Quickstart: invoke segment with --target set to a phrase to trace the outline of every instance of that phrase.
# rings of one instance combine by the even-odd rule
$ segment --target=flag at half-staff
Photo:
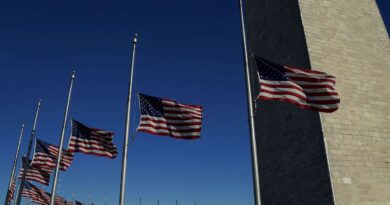
[[[13,178],[12,181],[11,185],[8,191],[9,194],[8,195],[6,201],[6,205],[8,205],[12,203],[10,202],[14,199],[14,195],[16,186],[16,178]]]
[[[50,203],[50,194],[49,194],[42,189],[41,189],[26,181],[22,183],[22,196],[25,197],[29,198],[33,201],[32,202],[42,205],[46,205]]]
[[[54,203],[56,205],[65,205],[65,198],[64,198],[60,196],[55,196]]]
[[[42,140],[36,138],[35,154],[34,154],[31,166],[34,167],[52,170],[54,170],[57,162],[58,151],[58,147],[54,145],[48,143]],[[60,169],[64,171],[70,166],[73,160],[73,153],[63,149],[61,156],[62,154],[60,165]]]
[[[340,101],[338,94],[335,89],[335,85],[336,81],[334,77],[323,72],[306,69],[291,67],[293,66],[280,65],[258,57],[255,57],[258,69],[260,85],[260,91],[258,98],[262,100],[277,100],[291,103],[301,108],[323,112],[333,112],[338,109]]]
[[[117,153],[117,148],[113,143],[113,138],[114,134],[113,132],[95,128],[91,128],[84,125],[78,121],[72,120],[72,133],[68,147],[68,151],[73,152],[81,152],[87,154],[95,155],[100,156],[104,156],[112,159],[116,157],[118,152]]]
[[[65,205],[73,205],[73,202],[71,201],[65,200]]]
[[[75,205],[83,205],[85,204],[79,201],[75,200]]]
[[[179,139],[195,139],[200,138],[202,123],[203,110],[202,106],[185,104],[179,103],[173,100],[150,96],[139,93],[139,101],[141,113],[140,119],[140,123],[137,130],[156,135],[169,136]]]
[[[50,171],[52,170],[38,168],[34,167],[31,166],[31,160],[28,160],[26,176],[25,180],[30,180],[35,181],[44,185],[48,186],[50,181]],[[21,179],[23,175],[24,169],[25,166],[23,165],[20,171],[18,178]],[[23,164],[25,161],[25,157],[23,157]]]

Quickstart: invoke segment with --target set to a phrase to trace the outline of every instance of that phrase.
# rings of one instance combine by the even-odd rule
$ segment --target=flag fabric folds
[[[113,143],[113,139],[114,133],[110,131],[106,131],[101,129],[90,128],[77,121],[72,120],[72,134],[68,148],[68,151],[73,152],[81,152],[87,154],[95,155],[100,156],[104,156],[112,159],[116,157],[118,152],[116,147]]]
[[[41,189],[26,181],[25,181],[22,186],[22,196],[25,197],[29,198],[33,201],[32,202],[42,205],[46,205],[50,204],[50,194],[46,193],[43,189]]]
[[[59,150],[57,146],[48,143],[42,140],[37,139],[36,142],[35,149],[35,153],[32,162],[31,166],[33,167],[37,167],[43,169],[54,170],[56,166],[58,153]],[[73,153],[63,149],[62,151],[62,155],[60,163],[60,169],[64,171],[70,166],[73,160]]]
[[[142,131],[151,134],[163,136],[170,136],[179,139],[196,139],[200,138],[201,128],[202,124],[203,110],[202,106],[185,104],[179,103],[173,100],[150,96],[139,93],[139,100],[141,112],[140,121],[137,131]]]
[[[11,185],[11,186],[8,191],[8,196],[6,200],[6,204],[8,205],[12,203],[10,202],[14,199],[14,195],[16,186],[16,178],[13,178]]]
[[[307,69],[297,68],[290,66],[282,66],[259,57],[255,57],[258,69],[260,85],[260,91],[258,98],[262,100],[277,100],[291,103],[301,108],[323,112],[333,112],[337,110],[339,106],[340,100],[335,88],[336,78],[323,72],[321,72]]]
[[[60,196],[55,196],[54,200],[54,204],[57,205],[65,205],[65,198],[64,198]]]
[[[50,181],[50,170],[48,170],[37,168],[31,166],[31,160],[28,160],[27,165],[27,169],[26,176],[25,180],[32,180],[42,184],[48,186]],[[25,157],[23,157],[23,165],[20,171],[18,178],[21,179],[23,176],[24,169]]]
[[[50,177],[50,173],[46,172],[42,170],[30,169],[32,168],[28,169],[27,168],[26,178],[24,179],[28,180],[32,180],[47,186],[49,185]],[[22,168],[18,177],[20,179],[21,179],[23,175],[24,169]]]

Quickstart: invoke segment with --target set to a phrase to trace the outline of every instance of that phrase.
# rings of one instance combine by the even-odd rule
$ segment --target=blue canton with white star
[[[36,152],[40,152],[49,154],[50,153],[48,149],[50,145],[47,143],[41,140],[37,139],[36,142]]]
[[[285,70],[283,66],[270,62],[264,59],[259,57],[256,57],[255,56],[258,69],[258,73],[259,73],[261,79],[265,80],[274,81],[287,81],[289,80],[287,76],[285,74]]]
[[[72,136],[85,139],[90,139],[91,134],[91,130],[86,126],[79,122],[75,120],[72,120]]]
[[[30,190],[32,189],[33,185],[30,183],[26,181],[24,181],[23,184],[23,189]]]
[[[139,98],[141,110],[141,115],[148,115],[156,117],[162,117],[164,116],[164,112],[162,103],[162,99],[160,98],[149,96],[143,94],[139,94]]]

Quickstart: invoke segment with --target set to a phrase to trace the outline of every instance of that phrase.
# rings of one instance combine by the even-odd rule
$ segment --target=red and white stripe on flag
[[[258,65],[260,85],[260,92],[257,98],[264,100],[275,100],[289,102],[301,108],[324,112],[333,112],[338,109],[340,101],[338,94],[335,88],[336,81],[335,77],[319,71],[298,68],[290,66],[282,66],[272,63],[260,58],[256,58]]]
[[[113,132],[95,128],[91,128],[75,120],[72,120],[72,135],[69,142],[68,151],[71,152],[80,152],[93,155],[107,157],[112,159],[116,158],[118,153],[117,148],[113,142],[113,138],[114,134]]]
[[[32,167],[36,167],[39,169],[45,170],[49,170],[50,174],[55,168],[57,163],[57,158],[59,149],[58,147],[43,141],[44,140],[37,139],[36,141],[35,152],[31,164]],[[73,160],[73,153],[63,149],[61,153],[60,169],[64,171],[70,166]]]
[[[141,131],[156,135],[165,136],[170,136],[179,139],[196,139],[200,138],[202,124],[203,110],[202,106],[178,103],[178,102],[170,99],[166,99],[139,94],[141,111],[141,116],[139,125],[136,131]]]
[[[50,181],[50,173],[47,172],[43,170],[39,170],[31,167],[30,169],[27,169],[26,176],[25,180],[32,180],[42,184],[48,186]],[[23,176],[24,169],[22,167],[21,169],[18,177],[20,180]]]

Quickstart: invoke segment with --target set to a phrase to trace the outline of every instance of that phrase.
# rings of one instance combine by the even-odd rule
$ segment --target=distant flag
[[[13,201],[14,195],[14,194],[16,186],[16,178],[13,178],[13,181],[12,181],[10,189],[8,190],[9,192],[8,197],[6,201],[6,205],[12,204],[11,203],[12,199]]]
[[[306,69],[296,68],[291,66],[279,65],[255,56],[258,69],[260,84],[260,91],[258,98],[262,100],[277,100],[291,103],[301,108],[323,112],[334,112],[339,108],[340,99],[335,89],[336,78],[323,72]]]
[[[28,169],[27,168],[26,178],[24,179],[28,180],[32,180],[47,186],[49,185],[50,178],[50,174],[49,173],[42,170],[30,169],[32,168]],[[20,179],[22,178],[22,174],[24,170],[23,168],[22,168],[18,177]]]
[[[34,203],[42,205],[49,205],[50,203],[47,198],[35,198],[37,199],[33,198],[31,201]],[[47,192],[46,194],[48,194]],[[42,195],[41,197],[43,197]]]
[[[202,106],[185,104],[179,103],[173,100],[150,96],[143,94],[139,94],[139,100],[141,112],[141,117],[139,126],[136,130],[156,135],[169,136],[179,139],[196,139],[200,138],[200,135],[202,123],[203,110]]]
[[[50,170],[41,169],[39,168],[31,167],[31,160],[28,160],[26,176],[25,180],[32,180],[47,186],[49,185],[50,177]],[[21,168],[18,178],[21,179],[23,176],[24,168]],[[25,161],[25,157],[23,157],[23,165]],[[24,165],[21,167],[25,167]]]
[[[56,205],[65,205],[65,199],[63,197],[59,196],[55,196],[54,203]]]
[[[54,170],[56,166],[57,161],[58,151],[59,150],[57,146],[50,144],[42,140],[37,139],[36,141],[35,152],[32,162],[31,166],[40,168],[45,169]],[[60,166],[60,169],[64,171],[70,166],[73,160],[73,153],[63,149],[62,154]]]
[[[76,200],[75,203],[75,205],[84,205],[84,203],[82,203]]]
[[[73,203],[74,202],[70,201],[65,200],[65,205],[73,205]]]
[[[50,194],[46,193],[43,189],[41,189],[26,181],[25,181],[22,186],[22,196],[25,197],[29,198],[33,201],[32,202],[42,205],[46,205],[50,203]]]
[[[75,120],[72,120],[72,134],[69,145],[68,150],[71,152],[80,152],[93,155],[102,156],[108,157],[112,159],[116,157],[118,152],[116,147],[113,143],[113,137],[114,133],[110,131],[106,131],[101,129],[91,128],[88,127]]]

